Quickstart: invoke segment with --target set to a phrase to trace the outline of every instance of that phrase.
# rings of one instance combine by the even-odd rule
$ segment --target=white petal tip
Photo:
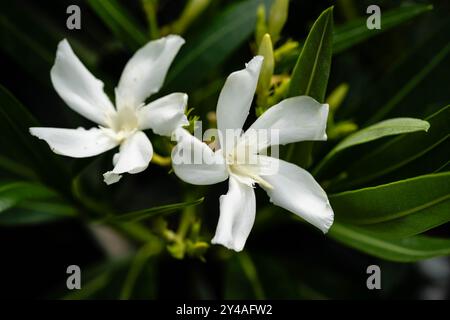
[[[334,213],[329,202],[326,205],[327,209],[330,213],[324,220],[322,225],[320,226],[320,230],[325,234],[327,233],[333,224],[334,222]]]
[[[243,245],[239,246],[234,243],[232,239],[227,240],[218,238],[216,235],[211,241],[211,244],[217,245],[221,245],[225,247],[230,250],[232,250],[236,252],[240,252],[242,251],[244,247]]]
[[[66,46],[70,46],[70,45],[67,39],[65,38],[63,39],[59,42],[57,46],[59,50],[61,47],[61,49]]]
[[[165,36],[165,39],[170,40],[175,40],[180,42],[180,44],[184,44],[185,42],[184,38],[181,37],[181,36],[173,34],[172,34]]]
[[[117,174],[110,171],[103,174],[104,180],[104,182],[108,185],[114,184],[115,183],[119,181],[122,177],[122,175]]]
[[[253,72],[257,72],[259,73],[260,68],[264,59],[264,57],[262,56],[256,56],[253,58],[247,63],[245,65],[246,69],[247,69]]]
[[[186,107],[188,100],[188,94],[184,93],[182,93],[183,97],[183,102],[184,108]]]
[[[34,130],[38,128],[32,127],[29,128],[29,133],[34,136],[37,136],[36,130]]]

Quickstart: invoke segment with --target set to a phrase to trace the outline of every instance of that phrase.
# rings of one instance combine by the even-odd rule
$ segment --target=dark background
[[[261,266],[260,277],[274,285],[265,293],[268,298],[380,298],[450,298],[449,259],[441,259],[442,264],[432,262],[405,264],[383,261],[343,246],[323,236],[308,226],[293,225],[282,217],[275,227],[253,229],[246,247],[254,259],[256,265]],[[18,227],[0,227],[0,296],[7,298],[42,298],[58,296],[66,277],[66,266],[76,264],[84,270],[102,261],[106,257],[84,225],[73,219],[49,224]],[[442,27],[447,20],[450,7],[447,1],[421,1],[435,4],[435,10],[334,57],[328,91],[345,81],[350,84],[350,92],[338,117],[363,122],[377,105],[377,99],[396,90],[387,85],[391,70],[403,59],[411,58],[411,51],[417,55],[417,64],[421,63],[420,57],[432,53],[432,46],[422,46],[432,37],[448,40],[449,33]],[[114,47],[114,37],[84,1],[9,1],[1,0],[2,18],[23,30],[27,25],[36,35],[41,21],[43,30],[49,26],[61,32],[61,38],[41,43],[56,52],[56,44],[63,36],[82,42],[92,50],[104,52],[93,74],[102,79],[106,73],[112,80],[111,89],[130,55],[126,50]],[[16,35],[2,31],[0,56],[0,82],[14,94],[45,126],[69,127],[73,124],[82,125],[87,122],[67,108],[51,86],[49,74],[52,61],[30,70],[10,54]],[[159,274],[152,281],[156,282],[156,296],[160,298],[223,298],[224,287],[228,280],[239,286],[239,273],[232,278],[228,269],[216,259],[216,252],[210,252],[206,257],[207,262],[189,258],[179,261],[165,254],[155,263]],[[125,182],[108,189],[101,184],[93,185],[93,194],[100,199],[110,192],[114,193],[114,207],[128,210],[180,200],[180,188],[187,187],[163,169],[152,164],[144,173],[124,178]],[[418,90],[409,96],[396,112],[401,115],[423,117],[449,101],[448,73],[449,63],[448,59],[421,83]],[[289,19],[282,34],[284,38],[303,39],[315,18],[334,1],[291,1]],[[226,191],[226,184],[209,187],[203,213],[209,230],[213,230],[218,216],[217,197]],[[213,74],[226,74],[241,67],[252,55],[247,43]],[[184,1],[162,0],[158,16],[160,22],[164,24],[176,18],[182,9]],[[69,4],[79,4],[82,12],[82,30],[65,30],[66,16],[65,10]],[[366,287],[366,267],[372,264],[380,265],[382,272],[382,290],[369,291]],[[366,7],[371,4],[379,4],[382,10],[395,7],[406,1],[356,1],[356,15],[364,16]],[[126,6],[135,17],[145,24],[139,1],[127,1]],[[348,18],[338,3],[335,9],[335,24],[344,23]],[[110,166],[111,153],[95,161],[99,167]],[[195,24],[185,37],[208,22],[211,14],[207,13],[205,18]],[[409,108],[410,102],[427,101],[428,109]],[[39,63],[35,52],[22,53],[20,57]],[[297,291],[292,293],[283,284],[289,282],[298,282]],[[208,100],[210,110],[214,110],[218,92]],[[448,224],[433,232],[448,234]],[[220,11],[226,1],[217,2],[213,10]],[[265,194],[257,192],[258,201],[267,202]],[[93,170],[86,179],[91,180],[99,179]],[[400,76],[408,77],[414,70],[406,69]]]

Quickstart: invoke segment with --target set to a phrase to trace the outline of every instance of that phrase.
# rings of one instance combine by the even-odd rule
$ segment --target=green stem
[[[238,254],[238,259],[243,269],[253,288],[253,289],[256,299],[260,300],[265,299],[265,295],[261,283],[257,274],[256,268],[252,260],[249,255],[245,252],[240,252],[242,253]]]
[[[162,249],[161,245],[157,245],[153,242],[150,242],[142,247],[137,253],[133,260],[128,273],[125,280],[119,297],[122,301],[130,298],[137,279],[143,268],[144,268],[145,264],[150,257],[155,255],[159,253]]]
[[[107,207],[107,206],[99,204],[97,200],[91,199],[83,193],[80,182],[80,174],[77,177],[73,179],[72,186],[72,192],[75,200],[78,202],[81,212],[89,212],[95,215],[94,219],[97,218],[103,218],[108,217],[112,215],[112,210]],[[140,224],[136,222],[131,223],[110,223],[111,226],[115,228],[115,229],[132,238],[136,241],[142,243],[150,241],[161,241],[158,237],[150,232],[147,228]],[[92,220],[92,216],[88,216],[84,218],[86,218],[90,221]]]
[[[170,167],[171,165],[171,157],[164,157],[155,153],[154,153],[152,157],[151,162],[160,166],[165,167]]]
[[[159,33],[160,35],[159,28],[157,18],[157,1],[155,0],[142,0],[142,6],[146,15],[147,21],[148,22],[149,34],[151,39],[155,39],[159,38]]]

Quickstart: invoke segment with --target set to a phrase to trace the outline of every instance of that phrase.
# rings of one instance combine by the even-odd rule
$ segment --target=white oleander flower
[[[169,136],[175,129],[189,123],[184,113],[187,102],[187,95],[183,93],[173,93],[158,99],[146,105],[145,100],[161,88],[170,65],[184,42],[180,36],[171,35],[148,43],[136,52],[126,65],[115,91],[115,108],[103,90],[103,82],[95,78],[75,55],[67,40],[62,40],[58,46],[55,62],[51,72],[51,80],[56,91],[70,108],[99,126],[87,130],[83,128],[73,129],[35,127],[30,129],[31,134],[46,141],[54,152],[61,155],[77,158],[92,157],[120,145],[119,151],[113,157],[114,169],[104,174],[104,180],[108,185],[119,181],[123,173],[139,173],[147,168],[153,154],[152,145],[143,130],[152,129],[154,133]]]
[[[227,132],[241,130],[248,115],[255,91],[263,58],[258,56],[250,61],[243,70],[232,73],[227,79],[219,97],[216,113],[220,148],[215,151],[181,127],[173,133],[178,143],[172,154],[174,173],[185,182],[198,185],[210,185],[229,179],[229,189],[227,194],[220,197],[220,215],[215,235],[211,242],[215,244],[220,244],[236,251],[242,250],[254,223],[256,208],[255,194],[253,188],[255,183],[259,184],[268,194],[272,203],[296,214],[326,233],[333,223],[334,215],[325,192],[309,173],[296,165],[263,154],[266,149],[275,142],[282,145],[299,141],[312,140],[326,140],[326,125],[328,113],[328,105],[319,103],[311,97],[301,96],[286,99],[270,108],[257,119],[245,133],[236,134],[232,140]],[[277,131],[278,139],[255,139],[259,132]],[[199,158],[199,154],[203,161],[182,161],[182,159]]]

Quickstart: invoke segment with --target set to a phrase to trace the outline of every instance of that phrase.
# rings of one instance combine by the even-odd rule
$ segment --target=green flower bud
[[[273,48],[270,35],[269,34],[265,34],[262,39],[261,43],[259,47],[258,54],[264,57],[264,60],[262,65],[257,88],[257,105],[260,107],[265,108],[267,104],[267,98],[268,98],[271,85],[271,81],[274,70],[274,59]]]
[[[267,33],[266,14],[266,12],[264,4],[262,4],[258,6],[257,13],[257,18],[255,30],[255,36],[256,48],[258,48],[265,33],[266,34]]]
[[[347,95],[349,89],[349,85],[346,83],[342,83],[332,91],[326,100],[330,107],[330,113],[334,114],[339,107],[340,106]]]
[[[272,5],[270,11],[268,22],[268,29],[274,43],[278,41],[281,32],[287,20],[289,4],[289,0],[275,0]]]

